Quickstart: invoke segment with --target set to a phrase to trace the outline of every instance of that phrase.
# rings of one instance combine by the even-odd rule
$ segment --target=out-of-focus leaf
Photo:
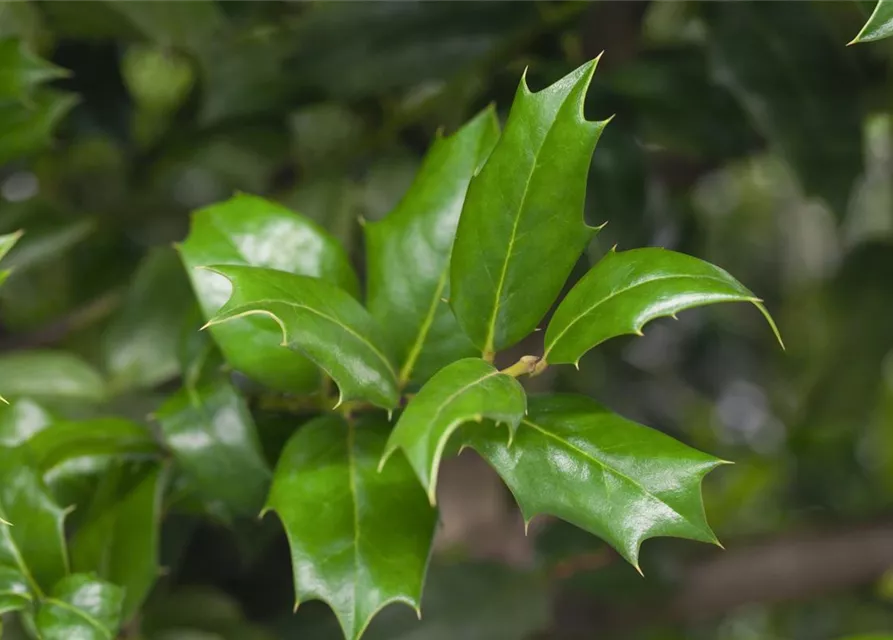
[[[327,280],[354,294],[358,291],[358,283],[344,249],[319,226],[281,206],[254,196],[239,195],[228,201],[203,209],[194,215],[190,235],[179,248],[206,320],[210,319],[229,298],[231,287],[226,278],[216,273],[195,267],[224,264],[264,267]],[[259,382],[279,390],[297,392],[310,390],[317,384],[318,376],[315,367],[305,358],[281,347],[281,330],[268,318],[249,316],[211,327],[212,334],[231,365]]]
[[[32,601],[32,598],[27,581],[21,571],[12,567],[4,566],[0,566],[0,615],[29,607]],[[7,526],[0,523],[0,527]],[[0,632],[2,632],[2,627],[0,627]]]
[[[72,569],[77,572],[94,572],[100,577],[124,588],[123,619],[128,621],[137,611],[159,574],[158,561],[159,533],[164,472],[157,464],[137,465],[124,463],[117,464],[104,474],[83,523],[76,532],[71,542]]]
[[[441,458],[450,436],[465,423],[471,421],[479,422],[485,418],[508,425],[507,433],[500,430],[499,436],[510,442],[526,410],[526,396],[524,390],[515,378],[499,371],[490,364],[478,358],[466,358],[445,367],[430,379],[410,402],[390,435],[380,463],[380,468],[384,468],[387,460],[398,448],[402,449],[425,490],[432,505],[436,502],[436,484]]]
[[[283,76],[294,68],[288,61],[294,46],[292,42],[278,38],[264,37],[264,34],[246,34],[238,32],[224,35],[213,39],[201,60],[203,88],[203,100],[200,117],[200,123],[209,126],[228,120],[275,112],[285,105],[291,107],[296,96],[296,88],[290,83],[282,83]]]
[[[448,298],[449,257],[465,194],[472,175],[489,154],[499,135],[498,124],[492,109],[487,109],[450,137],[439,137],[432,146],[412,186],[396,209],[383,220],[365,225],[368,267],[368,307],[396,351],[400,383],[423,382],[439,369],[458,358],[474,354],[474,347],[462,334],[448,305],[443,301]]]
[[[45,89],[36,90],[30,105],[24,107],[15,103],[5,103],[0,106],[0,164],[34,153],[49,143],[53,130],[58,123],[78,101],[76,96]]]
[[[270,472],[262,455],[253,419],[244,402],[231,384],[224,380],[214,380],[192,388],[183,388],[171,397],[156,413],[164,441],[171,450],[195,492],[217,516],[227,520],[236,515],[256,515],[261,507],[270,478]]]
[[[17,232],[12,234],[8,234],[0,236],[0,260],[2,260],[9,251],[16,243],[21,236],[23,232]],[[9,275],[10,271],[9,269],[0,270],[0,284],[1,286]]]
[[[31,589],[38,595],[49,590],[59,580],[68,573],[68,560],[63,531],[64,510],[53,501],[40,476],[33,466],[24,447],[9,449],[0,447],[0,565],[15,568],[26,578]]]
[[[402,602],[418,610],[421,598],[422,585],[436,522],[436,511],[428,505],[406,460],[395,460],[380,473],[376,467],[390,427],[381,417],[371,417],[358,424],[349,424],[337,416],[331,415],[318,418],[302,427],[290,440],[279,460],[266,509],[275,511],[283,523],[290,544],[295,584],[296,605],[307,599],[321,599],[332,607],[348,640],[358,640],[377,611],[394,602]]]
[[[387,409],[393,409],[398,401],[397,376],[389,356],[382,350],[386,343],[380,336],[380,329],[364,307],[345,291],[326,281],[276,270],[253,267],[215,265],[213,269],[232,281],[233,295],[210,321],[211,325],[241,320],[245,316],[258,314],[274,318],[280,331],[280,344],[305,355],[322,369],[339,387],[339,402],[360,398]]]
[[[34,55],[22,41],[15,39],[0,39],[0,101],[11,100],[26,104],[34,87],[41,83],[67,75],[66,71]]]
[[[33,45],[40,41],[43,35],[40,10],[29,3],[15,3],[9,2],[0,5],[0,37],[4,38],[13,37],[18,37]]]
[[[97,402],[103,400],[106,394],[105,383],[100,374],[90,365],[73,354],[57,351],[32,350],[32,351],[10,353],[0,356],[0,371],[4,372],[0,384],[0,395],[11,397],[25,396],[37,399],[58,400],[76,400],[90,402]]]
[[[59,581],[48,598],[42,599],[36,618],[36,626],[43,640],[109,640],[116,637],[121,623],[121,609],[125,593],[120,587],[101,580],[90,574],[73,574]]]
[[[225,592],[206,587],[191,586],[179,588],[168,593],[151,598],[141,613],[141,629],[147,640],[275,640],[270,635],[247,621],[238,602]]]
[[[859,33],[849,44],[879,40],[893,35],[893,1],[889,0],[878,0],[873,12]]]
[[[54,420],[53,416],[38,404],[28,399],[23,398],[13,401],[9,407],[0,411],[0,447],[14,447],[26,441],[38,432],[50,425]]]
[[[8,256],[8,265],[17,272],[23,272],[38,265],[50,263],[59,258],[63,254],[89,237],[96,231],[96,219],[84,219],[68,223],[56,221],[41,228],[33,228],[29,225],[29,231],[24,238]]]
[[[708,59],[702,47],[682,47],[657,50],[641,55],[603,77],[606,87],[626,100],[618,114],[620,120],[638,119],[636,134],[645,144],[662,146],[672,153],[715,161],[742,155],[759,146],[761,142],[740,105],[726,88],[717,85],[710,76]],[[594,162],[598,163],[604,151],[601,140]],[[596,191],[592,197],[599,198]]]
[[[135,0],[127,3],[109,2],[107,6],[123,16],[143,34],[161,45],[174,46],[191,51],[201,50],[207,43],[225,24],[217,2],[213,0],[198,0],[182,3],[160,3],[150,0]]]
[[[672,316],[682,310],[715,303],[741,301],[752,303],[763,313],[780,342],[776,326],[759,299],[724,270],[709,263],[687,255],[658,248],[644,248],[621,252],[612,250],[576,284],[556,310],[546,331],[544,360],[553,363],[578,363],[582,355],[605,340],[624,334],[641,334],[642,327],[648,322],[659,317]]]
[[[120,458],[131,457],[142,458],[160,455],[160,450],[146,427],[131,421],[115,417],[72,422],[63,421],[54,423],[41,430],[28,440],[27,444],[33,463],[41,472],[46,473],[71,460],[82,458],[91,458],[113,456]]]
[[[370,626],[365,640],[451,640],[461,638],[465,640],[524,640],[543,630],[550,623],[549,596],[545,581],[533,572],[521,571],[493,563],[479,563],[432,566],[427,576],[420,620],[410,612],[397,608],[386,609]]]
[[[297,44],[291,64],[300,71],[298,80],[305,90],[322,90],[339,98],[355,99],[431,81],[443,80],[493,56],[511,39],[527,28],[534,28],[542,19],[535,7],[526,3],[469,3],[458,5],[434,3],[364,3],[351,5],[323,4],[310,7],[296,26],[293,38]]]
[[[137,270],[121,307],[112,319],[103,336],[103,360],[113,389],[152,387],[177,375],[179,368],[177,353],[180,335],[172,327],[180,326],[195,304],[190,285],[174,249],[164,248],[150,252]]]
[[[716,78],[736,96],[760,134],[789,161],[808,194],[822,197],[840,217],[844,214],[853,183],[862,171],[861,118],[858,102],[852,98],[859,92],[858,75],[842,47],[834,42],[812,4],[758,2],[715,5],[704,5],[710,51]]]
[[[721,464],[721,460],[695,450],[659,432],[637,424],[612,413],[588,398],[567,395],[531,397],[529,414],[522,422],[511,446],[493,429],[468,429],[464,441],[480,453],[496,470],[510,488],[528,522],[537,514],[545,513],[557,516],[602,538],[638,569],[639,547],[644,540],[661,535],[716,543],[716,538],[705,519],[700,483],[707,473]]]
[[[121,62],[123,78],[134,100],[143,108],[155,113],[166,113],[178,107],[187,96],[194,83],[194,74],[189,61],[166,48],[141,45],[130,45]]]
[[[554,301],[577,259],[596,231],[583,223],[583,205],[587,176],[593,150],[605,123],[586,121],[582,115],[584,99],[597,62],[592,60],[541,92],[531,93],[523,77],[502,136],[481,170],[471,181],[458,226],[450,267],[450,302],[460,326],[479,349],[488,354],[514,344],[532,332]]]

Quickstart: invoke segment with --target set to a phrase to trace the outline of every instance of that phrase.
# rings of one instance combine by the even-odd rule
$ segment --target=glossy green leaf
[[[34,55],[23,41],[16,39],[0,39],[0,101],[12,100],[20,102],[27,102],[33,88],[38,84],[67,75],[66,71]]]
[[[190,235],[179,248],[206,320],[210,319],[227,300],[230,294],[230,285],[221,275],[195,267],[221,264],[265,267],[330,281],[354,295],[358,290],[358,283],[345,251],[336,240],[316,224],[282,206],[255,196],[238,195],[230,200],[201,210],[194,215]],[[282,391],[304,391],[314,388],[318,379],[316,368],[305,359],[280,348],[281,332],[270,320],[254,317],[245,317],[212,328],[212,333],[230,365],[261,383]]]
[[[214,271],[227,277],[233,284],[233,295],[208,324],[213,326],[254,315],[266,316],[275,320],[280,332],[279,343],[305,355],[334,380],[340,391],[340,401],[362,399],[387,409],[395,408],[398,400],[397,377],[390,359],[383,349],[384,341],[380,336],[380,330],[371,316],[356,300],[343,290],[323,280],[269,269],[235,266],[213,266]]]
[[[49,143],[52,133],[56,126],[78,101],[76,96],[46,89],[38,89],[27,107],[12,102],[0,104],[0,164],[34,153]]]
[[[874,41],[890,37],[893,33],[893,1],[889,0],[878,0],[876,5],[868,20],[859,33],[849,44]]]
[[[554,301],[574,265],[596,230],[583,224],[583,209],[587,176],[593,151],[606,122],[587,122],[583,116],[583,102],[597,63],[594,59],[544,90],[531,94],[523,77],[503,134],[480,172],[471,181],[459,223],[450,266],[450,303],[462,328],[477,347],[488,354],[512,345],[531,333]]]
[[[357,424],[348,424],[338,416],[328,415],[304,425],[290,440],[280,458],[266,508],[275,511],[283,523],[290,544],[297,604],[309,599],[320,599],[331,605],[348,640],[359,638],[374,615],[389,603],[402,601],[418,611],[424,576],[436,523],[436,511],[430,507],[405,460],[396,459],[380,473],[376,467],[390,427],[383,419],[373,416]]]
[[[18,569],[7,566],[0,566],[0,615],[25,608],[31,605],[32,598],[27,581],[22,573]]]
[[[381,221],[365,224],[368,267],[368,308],[395,349],[401,385],[411,381],[423,382],[442,367],[459,358],[474,355],[475,348],[462,333],[448,304],[449,257],[468,185],[475,171],[490,153],[499,135],[498,123],[492,108],[488,108],[450,137],[438,137],[428,152],[412,186],[395,210]]]
[[[156,464],[142,464],[122,463],[114,466],[103,476],[92,502],[87,508],[86,522],[76,531],[70,545],[73,570],[77,572],[94,572],[100,577],[124,588],[123,619],[128,620],[135,614],[159,575],[158,553],[164,470]]]
[[[101,580],[90,574],[73,574],[63,579],[54,587],[51,596],[42,601],[36,617],[36,626],[43,640],[114,640],[117,636],[121,621],[121,610],[124,597],[123,591],[120,587]]]
[[[120,418],[102,418],[80,421],[65,421],[55,422],[41,430],[28,440],[27,444],[33,463],[42,473],[46,473],[67,462],[75,459],[111,456],[119,458],[130,457],[142,458],[160,455],[160,451],[147,428],[134,422]]]
[[[19,447],[14,449],[0,448],[0,566],[16,568],[27,580],[32,591],[38,595],[49,590],[56,582],[68,573],[68,560],[63,531],[64,510],[53,501],[41,477],[32,464],[26,448]]]
[[[557,516],[602,538],[638,569],[639,547],[644,540],[661,535],[716,543],[716,538],[706,522],[700,488],[702,477],[724,462],[693,449],[659,432],[622,418],[589,399],[581,396],[560,395],[531,397],[528,417],[524,417],[511,447],[495,430],[471,429],[464,435],[466,443],[480,453],[502,477],[516,498],[526,521],[541,513]]]
[[[152,387],[176,376],[179,371],[177,353],[180,335],[170,327],[179,325],[195,304],[190,286],[176,253],[171,248],[161,248],[150,252],[135,273],[122,305],[103,334],[103,360],[112,386],[117,389]]]
[[[53,416],[45,409],[38,404],[28,399],[13,400],[9,407],[0,411],[0,447],[15,447],[26,441],[38,432],[49,426],[54,420]]]
[[[659,248],[643,248],[620,252],[612,250],[574,286],[556,310],[546,331],[544,360],[550,363],[577,363],[582,355],[605,340],[624,334],[641,334],[642,326],[655,318],[674,315],[680,311],[694,307],[723,302],[743,301],[752,303],[763,313],[780,342],[780,337],[773,321],[759,299],[724,270],[709,263],[687,255]]]
[[[409,403],[391,434],[379,465],[383,468],[389,457],[399,448],[404,451],[415,473],[426,490],[430,503],[435,505],[437,476],[444,450],[451,435],[466,422],[473,421],[480,422],[485,418],[508,425],[508,433],[500,431],[498,435],[509,442],[526,411],[526,396],[523,388],[514,377],[500,372],[490,364],[478,358],[469,358],[455,362],[436,373]]]
[[[727,88],[743,107],[756,131],[791,165],[808,195],[822,197],[840,218],[845,214],[854,182],[862,172],[864,153],[862,149],[862,117],[858,100],[852,98],[860,92],[860,78],[848,53],[835,39],[816,6],[809,3],[767,2],[704,3],[702,7],[707,28],[708,52],[716,80]]]
[[[31,350],[31,351],[8,353],[0,357],[0,369],[3,373],[0,383],[0,395],[8,397],[26,396],[37,399],[53,399],[97,402],[105,398],[105,384],[99,373],[91,366],[73,354],[56,351]]]
[[[270,471],[263,457],[252,417],[243,400],[230,383],[224,380],[213,380],[192,388],[181,389],[167,400],[155,416],[160,425],[163,439],[198,496],[207,502],[213,512],[227,520],[234,515],[256,515],[260,508],[270,480]]]

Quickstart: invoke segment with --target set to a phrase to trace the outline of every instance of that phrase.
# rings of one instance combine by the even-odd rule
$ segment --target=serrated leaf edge
[[[271,302],[275,302],[302,309],[314,314],[338,326],[362,342],[384,363],[396,386],[397,380],[397,375],[389,359],[373,344],[366,338],[334,318],[308,306],[282,300],[268,300]],[[252,315],[262,315],[272,318],[280,328],[282,335],[281,347],[288,347],[289,342],[287,329],[283,321],[275,313],[262,309],[250,309],[222,317],[218,315],[207,321],[199,330],[202,330],[240,318]],[[227,278],[232,283],[235,291],[235,283],[224,273],[212,267],[204,266],[199,266],[195,268],[213,272]],[[338,384],[339,398],[334,408],[338,407],[345,401],[352,398],[344,396],[344,391]],[[331,377],[331,373],[325,366],[313,360],[314,364]],[[391,409],[391,407],[382,407],[386,409]]]
[[[484,414],[478,413],[472,416],[455,420],[448,424],[442,436],[438,439],[428,484],[425,488],[431,506],[436,506],[436,488],[440,465],[442,461],[443,453],[449,440],[457,429],[468,422],[482,423]],[[461,395],[473,387],[494,376],[503,375],[517,382],[514,378],[497,369],[463,386],[445,399],[433,414],[431,422],[442,412],[444,408]],[[378,472],[380,473],[391,456],[398,448],[404,448],[399,444],[391,444],[390,437],[378,465]],[[505,424],[508,428],[508,445],[511,446],[516,431],[521,421],[520,419],[515,423],[492,419],[496,425]]]
[[[351,636],[345,629],[333,603],[329,599],[313,593],[302,599],[295,592],[295,603],[293,607],[293,613],[297,612],[302,603],[312,601],[319,601],[325,603],[335,614],[345,636],[351,640],[359,640],[373,620],[383,609],[392,604],[404,604],[410,607],[416,614],[420,621],[422,617],[421,606],[421,592],[424,586],[430,561],[430,551],[425,563],[424,573],[420,582],[419,594],[415,597],[399,596],[394,596],[383,601],[371,612],[363,623]],[[344,420],[347,427],[348,439],[347,447],[351,494],[354,518],[354,559],[355,575],[359,575],[358,558],[357,551],[359,547],[359,525],[357,492],[355,481],[354,431],[356,427],[350,421]],[[263,518],[269,512],[275,513],[282,523],[290,546],[292,545],[292,537],[282,521],[277,510],[268,504],[260,512],[259,517]],[[354,622],[357,618],[356,611],[356,581],[353,585]]]
[[[569,322],[564,328],[546,347],[542,360],[546,361],[550,352],[561,339],[574,325],[599,306],[617,296],[628,292],[640,286],[664,280],[682,279],[697,280],[711,280],[725,284],[729,284],[722,279],[703,275],[669,275],[647,279],[642,279],[629,286],[617,290],[595,302]],[[765,318],[782,349],[786,349],[776,324],[763,303],[762,299],[755,296],[736,296],[723,294],[727,297],[721,297],[708,301],[700,301],[683,307],[677,311],[726,302],[748,302],[754,305]],[[620,333],[613,337],[621,335],[644,335],[642,331],[643,327],[650,322],[663,317],[672,317],[676,319],[676,312],[670,313],[660,313],[634,325],[634,330]],[[607,338],[588,347],[584,354],[593,348],[611,338]],[[578,369],[580,357],[573,363]]]
[[[485,356],[494,352],[494,344],[496,324],[498,317],[502,293],[521,215],[529,190],[530,182],[535,169],[535,165],[528,174],[518,210],[513,223],[508,245],[494,296],[493,309],[488,324],[483,350]],[[602,53],[588,63],[589,67],[583,74],[583,93],[578,107],[581,121],[588,124],[584,116],[585,95],[593,77]],[[526,80],[527,70],[526,66],[519,87],[525,97],[530,97],[554,87],[554,84],[537,92],[531,92]],[[611,118],[602,122],[591,122],[602,129],[610,122]],[[558,110],[560,112],[573,92],[571,88]],[[552,130],[551,126],[538,150],[537,155],[544,145]],[[585,230],[592,234],[594,230],[581,220]]]
[[[521,419],[521,425],[534,428],[544,435],[556,440],[579,453],[583,457],[596,463],[603,471],[607,470],[616,475],[623,478],[640,489],[644,493],[664,505],[674,513],[681,516],[678,512],[653,494],[632,478],[588,454],[571,443],[538,424],[528,418]],[[634,548],[630,553],[620,549],[616,549],[633,567],[640,575],[644,575],[639,564],[639,553],[642,545],[646,540],[659,537],[678,537],[658,534],[644,536],[636,540]],[[524,521],[525,535],[527,535],[530,522],[538,515],[555,515],[545,511],[537,511],[531,512],[506,481],[506,486],[512,494],[522,514]],[[706,511],[703,500],[703,496],[700,485],[706,475],[718,467],[732,463],[716,458],[711,466],[706,465],[699,477],[698,492],[700,509],[706,523]],[[722,548],[721,544],[713,531],[707,526],[704,537],[701,541],[711,543]],[[598,535],[587,528],[574,522],[567,521],[597,537]]]

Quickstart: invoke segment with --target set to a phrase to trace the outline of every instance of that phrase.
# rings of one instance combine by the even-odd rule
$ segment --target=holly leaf
[[[117,635],[121,621],[121,610],[124,597],[123,591],[120,587],[101,580],[90,574],[73,574],[61,580],[54,588],[51,596],[42,600],[36,619],[36,626],[42,640],[113,640]]]
[[[10,612],[28,608],[32,602],[32,598],[27,580],[20,570],[9,566],[0,566],[0,615]],[[7,526],[0,523],[0,527]]]
[[[117,389],[151,388],[176,376],[180,370],[177,355],[180,335],[170,327],[178,326],[195,305],[191,289],[178,258],[172,249],[165,247],[151,251],[136,270],[123,302],[103,334],[102,353],[104,364],[112,386]]]
[[[194,388],[183,388],[168,399],[155,415],[161,429],[162,437],[197,494],[210,505],[211,511],[226,521],[235,515],[255,515],[262,504],[271,475],[263,456],[252,416],[241,397],[228,381],[218,379],[201,384]]]
[[[606,122],[587,122],[583,116],[584,98],[598,61],[594,59],[544,90],[532,94],[522,78],[502,136],[480,172],[471,181],[458,226],[450,267],[450,303],[460,325],[476,347],[489,354],[518,342],[536,327],[559,293],[572,268],[596,230],[583,224],[583,208],[587,176],[593,151]]]
[[[337,241],[320,226],[280,205],[255,196],[241,194],[227,201],[198,211],[193,217],[190,234],[179,248],[206,320],[210,320],[230,296],[230,284],[219,274],[194,267],[219,264],[264,267],[301,275],[322,278],[356,295],[359,285],[346,253]],[[310,361],[280,348],[280,330],[267,320],[252,315],[212,327],[211,333],[231,365],[262,384],[283,391],[299,392],[314,389],[318,381],[318,372]]]
[[[9,100],[26,103],[29,98],[34,87],[44,82],[67,76],[69,72],[34,55],[23,41],[16,39],[0,39],[0,100],[5,101]]]
[[[389,438],[378,468],[383,468],[391,455],[399,448],[403,449],[409,462],[427,493],[431,505],[436,503],[436,484],[439,466],[444,450],[451,435],[466,422],[473,421],[480,422],[485,418],[508,425],[509,434],[498,434],[509,442],[526,411],[526,396],[523,388],[515,378],[499,371],[490,364],[478,358],[469,358],[455,362],[436,373],[410,402],[398,421]]]
[[[760,300],[723,269],[691,256],[659,248],[643,248],[622,252],[612,250],[574,286],[556,310],[546,330],[544,359],[550,363],[577,363],[582,355],[605,340],[624,334],[641,334],[642,326],[655,318],[674,315],[681,310],[722,302],[744,301],[754,304],[766,318],[780,343],[777,327]]]
[[[159,574],[158,563],[159,533],[165,470],[156,464],[143,464],[121,463],[112,467],[102,476],[83,524],[74,534],[70,545],[73,570],[79,572],[95,572],[99,577],[125,588],[122,612],[123,620],[129,620],[138,610]]]
[[[24,576],[34,594],[40,596],[68,573],[68,560],[63,531],[65,511],[54,502],[40,475],[31,462],[26,446],[15,448],[0,448],[0,566],[12,567]]]
[[[459,328],[446,300],[449,296],[449,257],[468,185],[475,171],[490,153],[500,133],[493,108],[487,108],[452,136],[443,137],[439,135],[428,152],[412,185],[397,207],[384,220],[365,224],[368,268],[368,307],[371,314],[379,323],[395,351],[401,385],[410,381],[423,382],[442,367],[459,358],[474,355],[475,349]]]
[[[40,472],[45,474],[70,461],[85,458],[93,458],[114,457],[119,459],[130,458],[142,458],[159,456],[161,452],[147,428],[137,423],[121,418],[99,418],[85,421],[64,421],[54,422],[31,437],[24,446],[28,448],[32,462]]]
[[[859,33],[849,44],[874,41],[890,37],[893,33],[893,1],[889,0],[878,0],[878,1],[870,17]]]
[[[232,297],[207,324],[212,326],[254,315],[269,316],[278,323],[281,334],[280,344],[303,354],[329,375],[340,388],[339,403],[350,399],[362,399],[387,409],[395,408],[398,400],[397,378],[389,357],[381,350],[380,330],[368,312],[348,293],[334,285],[319,279],[296,275],[270,269],[234,266],[213,266],[213,270],[227,277],[234,284]]]
[[[0,356],[0,371],[4,372],[0,384],[0,395],[11,397],[25,396],[37,399],[95,402],[103,400],[106,395],[105,382],[99,373],[91,366],[80,358],[72,354],[56,351],[31,350],[11,353]]]
[[[622,418],[587,398],[569,395],[530,397],[528,416],[523,419],[511,447],[493,429],[469,429],[463,434],[466,444],[480,453],[501,476],[515,497],[527,522],[539,513],[554,515],[584,529],[606,541],[639,570],[638,556],[641,543],[650,537],[669,536],[718,543],[706,520],[699,486],[703,476],[724,462],[693,449],[659,432]]]
[[[428,504],[405,460],[396,460],[379,474],[376,466],[389,431],[389,423],[377,416],[368,416],[354,426],[337,416],[327,415],[307,423],[291,438],[279,459],[266,509],[275,511],[283,523],[290,544],[295,584],[296,606],[307,599],[320,599],[332,606],[347,640],[358,640],[375,614],[391,602],[404,602],[418,611],[425,572],[436,523],[436,512]]]

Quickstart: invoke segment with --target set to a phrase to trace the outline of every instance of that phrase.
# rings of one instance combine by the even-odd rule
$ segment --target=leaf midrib
[[[441,294],[446,285],[449,272],[449,264],[443,269],[437,284],[428,310],[414,342],[400,372],[398,380],[398,385],[403,386],[408,382],[413,369],[423,349],[428,334],[436,316],[438,307],[440,303]]]
[[[274,303],[305,310],[326,320],[338,326],[348,333],[356,338],[381,360],[392,377],[396,381],[396,373],[388,358],[377,349],[370,341],[347,325],[337,319],[307,305],[280,299],[263,298],[254,301],[250,304],[241,305],[241,308],[247,308],[255,304]]]
[[[571,328],[573,326],[582,319],[590,314],[598,307],[619,295],[626,293],[636,288],[652,283],[666,280],[679,279],[683,279],[706,280],[713,281],[729,286],[727,281],[717,277],[702,275],[681,275],[675,274],[672,275],[641,279],[630,285],[621,288],[598,300],[591,305],[584,311],[580,313],[563,328],[547,348],[543,356],[543,360],[546,360],[551,351]],[[755,301],[755,298],[742,295],[742,301]]]
[[[479,378],[461,387],[445,399],[438,407],[434,413],[430,422],[436,423],[444,409],[457,398],[473,387],[494,376],[500,374],[500,371],[494,370]]]
[[[494,343],[496,322],[500,306],[500,302],[515,241],[519,224],[529,192],[529,188],[536,170],[539,155],[554,131],[555,122],[573,92],[572,88],[561,102],[552,119],[547,132],[533,156],[529,171],[526,177],[523,191],[514,221],[499,280],[495,294],[493,310],[488,324],[484,347],[485,354],[494,352]],[[492,153],[495,153],[502,142],[502,138]],[[533,99],[536,94],[528,93],[528,98]]]
[[[359,541],[360,535],[360,521],[356,477],[354,446],[355,437],[354,432],[354,426],[347,423],[347,446],[349,485],[353,506],[353,513],[354,533],[353,540],[354,574],[355,578],[352,582],[352,604],[353,611],[352,630],[356,628],[359,619],[357,592],[357,584],[360,573]]]
[[[112,632],[94,617],[81,609],[66,602],[55,598],[47,598],[43,600],[43,604],[56,606],[69,612],[73,613],[84,620],[110,640],[112,639]]]
[[[44,595],[37,581],[34,577],[26,563],[17,543],[9,531],[5,531],[4,536],[19,570],[29,584],[31,588],[40,598]],[[0,527],[12,527],[12,524],[0,524]]]
[[[541,433],[545,436],[558,442],[571,451],[575,452],[599,466],[603,474],[603,483],[607,492],[608,490],[607,484],[604,480],[604,476],[605,472],[609,472],[627,481],[647,496],[664,505],[684,521],[691,525],[695,526],[703,532],[702,528],[680,513],[665,501],[654,494],[637,481],[614,467],[602,461],[563,438],[555,434],[529,419],[525,418],[521,423],[533,428]],[[705,531],[709,535],[713,532]]]

